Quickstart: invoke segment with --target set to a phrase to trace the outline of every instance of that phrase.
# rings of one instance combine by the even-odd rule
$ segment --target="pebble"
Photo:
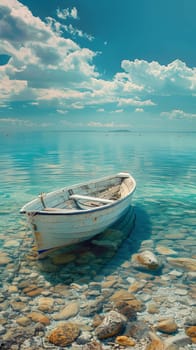
[[[188,291],[185,289],[178,289],[178,287],[175,291],[175,294],[182,295],[183,296],[188,294]]]
[[[163,320],[162,320],[157,323],[157,325],[155,325],[155,328],[159,331],[163,332],[164,333],[171,334],[176,332],[178,328],[178,327],[174,319],[172,318],[168,318]]]
[[[34,322],[38,322],[45,325],[49,325],[50,323],[50,319],[42,313],[33,311],[34,312],[29,313],[27,316]]]
[[[79,310],[80,307],[78,302],[71,302],[61,310],[60,311],[59,313],[53,315],[53,319],[56,320],[65,320],[75,316],[78,314]]]
[[[156,247],[156,251],[160,254],[167,255],[177,255],[177,252],[172,249],[168,248],[170,247],[160,246],[160,245]]]
[[[112,311],[105,315],[105,316],[103,320],[99,326],[95,329],[95,333],[99,340],[109,338],[120,333],[125,326],[126,322],[126,317],[119,313],[115,311]]]
[[[128,347],[130,346],[132,346],[130,347],[135,346],[136,342],[133,338],[125,336],[118,336],[117,338],[116,336],[115,342],[120,345],[124,346],[128,346]]]
[[[57,346],[64,347],[70,344],[79,336],[80,332],[80,330],[76,324],[70,323],[63,323],[55,328],[49,333],[48,338],[49,342]]]
[[[0,267],[2,265],[6,265],[11,262],[11,260],[8,255],[4,254],[1,254],[0,259]]]
[[[60,347],[68,347],[72,350],[106,350],[132,348],[136,350],[193,350],[195,346],[195,332],[196,322],[194,314],[195,308],[196,289],[194,285],[196,278],[195,257],[189,253],[191,245],[187,246],[187,255],[192,257],[177,256],[179,239],[176,233],[176,247],[172,251],[171,246],[172,235],[164,238],[161,244],[156,245],[156,239],[142,241],[139,248],[132,253],[132,240],[128,241],[121,248],[118,230],[112,230],[100,239],[101,245],[97,244],[98,239],[94,240],[94,244],[86,243],[72,252],[60,250],[42,261],[37,261],[35,251],[31,251],[32,240],[27,237],[20,248],[20,260],[17,256],[17,248],[13,250],[14,258],[10,253],[10,248],[14,247],[13,238],[8,241],[5,253],[1,253],[0,262],[2,273],[0,292],[0,348],[12,350],[42,350],[46,348],[54,350]],[[114,244],[108,241],[111,233]]]
[[[186,333],[191,339],[194,344],[196,344],[196,325],[192,325],[194,326],[191,326],[186,329]]]

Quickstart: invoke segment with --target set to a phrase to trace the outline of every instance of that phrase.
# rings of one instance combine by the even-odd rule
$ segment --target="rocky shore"
[[[0,258],[1,277],[0,300],[0,350],[31,350],[58,349],[67,348],[71,350],[96,350],[123,349],[146,350],[196,350],[196,256],[185,254],[181,256],[168,244],[156,244],[156,240],[142,240],[138,250],[133,250],[134,235],[128,235],[120,226],[119,230],[115,229],[108,230],[98,238],[78,246],[74,249],[57,251],[43,260],[37,260],[36,249],[32,249],[32,242],[31,233],[26,233],[24,228],[17,240],[11,234],[5,242]],[[124,227],[133,219],[128,217]]]

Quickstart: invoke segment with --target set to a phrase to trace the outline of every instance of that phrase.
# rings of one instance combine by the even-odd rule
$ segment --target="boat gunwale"
[[[29,216],[42,215],[47,215],[51,216],[58,215],[65,215],[63,216],[70,215],[80,215],[87,214],[103,210],[110,208],[119,204],[125,200],[134,193],[134,192],[136,188],[136,182],[134,178],[128,173],[123,173],[123,172],[112,176],[104,177],[100,179],[96,179],[91,181],[88,181],[81,183],[65,187],[62,188],[57,190],[46,193],[46,195],[50,195],[61,192],[66,191],[69,189],[79,188],[78,187],[109,180],[118,177],[131,179],[133,182],[133,187],[128,194],[123,197],[116,200],[112,203],[105,204],[100,206],[87,209],[67,209],[55,208],[55,210],[47,210],[47,208],[40,210],[34,210],[29,211],[25,209],[26,206],[32,204],[37,201],[37,197],[23,206],[20,211],[21,214],[25,214]]]
[[[33,212],[29,212],[27,214],[31,215],[31,213],[32,213],[33,217],[35,215],[48,215],[52,216],[57,215],[65,215],[63,216],[70,215],[81,215],[96,212],[110,208],[111,208],[119,204],[125,200],[130,196],[133,194],[134,190],[131,192],[130,192],[124,197],[117,200],[112,203],[106,204],[101,206],[88,209],[76,209],[72,210],[66,209],[61,209],[52,211],[48,210],[47,212],[47,208],[44,210]]]

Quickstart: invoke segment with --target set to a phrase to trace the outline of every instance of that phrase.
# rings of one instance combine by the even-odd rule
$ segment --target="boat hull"
[[[54,248],[75,244],[87,240],[104,231],[120,219],[130,208],[130,199],[129,197],[121,203],[102,209],[89,212],[82,212],[70,214],[55,214],[51,215],[47,213],[37,214],[33,216],[29,215],[28,221],[33,232],[39,255],[40,254]]]
[[[45,196],[44,200],[50,204],[56,202],[62,195],[67,199],[65,200],[66,206],[70,201],[70,197],[73,205],[71,208],[63,209],[58,207],[46,208],[40,208],[44,205],[43,198],[41,198],[41,204],[39,199],[34,200],[26,204],[21,210],[21,212],[26,214],[29,225],[33,233],[39,256],[50,252],[51,250],[88,240],[115,224],[130,209],[132,196],[136,186],[133,178],[128,174],[121,173],[114,177],[103,178],[103,181],[91,182],[89,183],[71,187],[71,195],[70,193],[70,189],[65,188],[56,192],[52,192]],[[111,185],[115,186],[121,182],[121,181],[127,183],[123,189],[121,186],[121,191],[125,191],[125,195],[121,193],[121,197],[118,200],[104,199],[105,204],[97,205],[97,201],[102,200],[96,196],[96,207],[89,208],[82,203],[83,207],[78,209],[74,198],[78,197],[84,199],[89,197],[84,195],[84,191],[88,188],[87,194],[94,193],[96,187],[102,190],[108,187],[111,192]],[[80,195],[72,195],[73,190],[78,192]],[[95,197],[90,197],[92,201]]]

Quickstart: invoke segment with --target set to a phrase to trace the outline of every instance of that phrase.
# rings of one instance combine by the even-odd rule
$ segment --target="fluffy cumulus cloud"
[[[175,60],[166,66],[165,65],[161,65],[157,62],[149,62],[142,60],[137,59],[133,61],[123,60],[121,66],[125,72],[123,75],[124,79],[132,83],[136,84],[142,89],[151,94],[158,94],[164,95],[180,93],[182,94],[193,93],[196,89],[196,68],[191,68],[187,67],[185,63],[179,60]]]
[[[77,42],[76,37],[82,37],[92,41],[91,36],[84,33],[66,22],[70,19],[79,21],[79,15],[75,6],[71,9],[57,10],[58,19],[48,18],[44,21],[38,17],[34,17],[29,9],[16,0],[0,0],[0,31],[1,35],[0,48],[0,55],[8,55],[11,59],[5,64],[0,66],[0,77],[1,81],[0,92],[1,107],[12,101],[22,101],[30,104],[37,108],[41,105],[52,106],[56,108],[58,114],[65,115],[70,110],[78,110],[90,107],[99,113],[105,111],[105,106],[110,106],[110,110],[120,114],[125,110],[130,109],[137,112],[142,112],[147,108],[157,108],[156,96],[179,95],[179,94],[192,95],[196,94],[196,69],[187,67],[185,63],[176,60],[167,65],[161,65],[157,62],[149,62],[142,60],[129,61],[124,59],[121,63],[121,72],[117,72],[111,80],[104,79],[98,71],[93,61],[97,53],[86,47],[81,47]],[[184,117],[188,116],[184,112]]]

